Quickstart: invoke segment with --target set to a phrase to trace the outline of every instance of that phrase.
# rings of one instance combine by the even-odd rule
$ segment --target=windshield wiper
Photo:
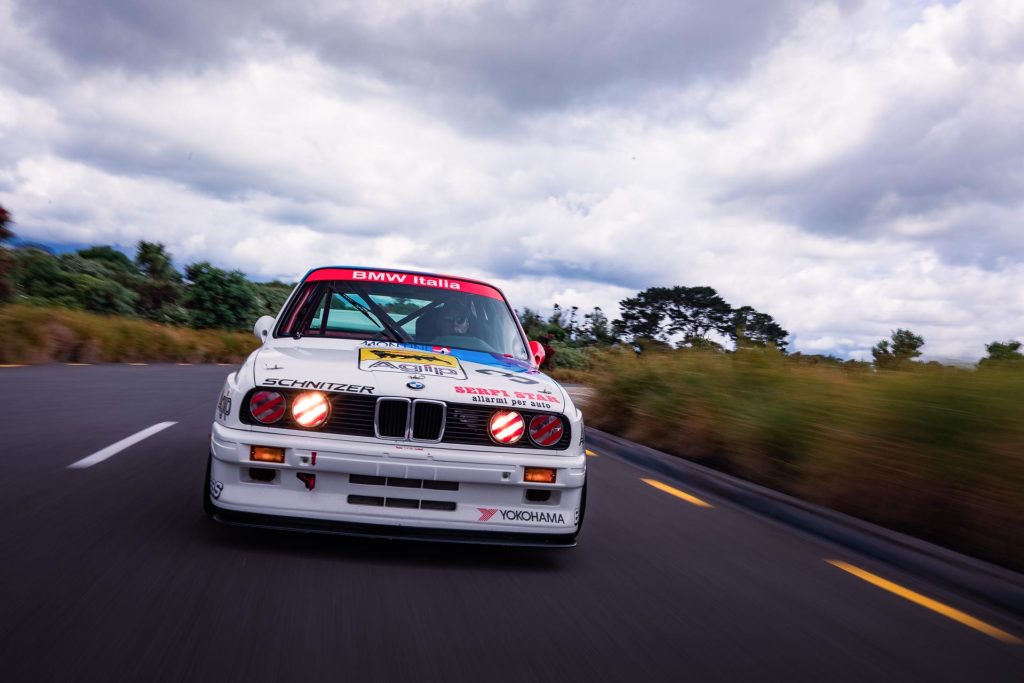
[[[403,327],[408,323],[413,320],[420,317],[424,314],[440,307],[444,302],[436,301],[418,309],[410,313],[401,319],[397,321],[396,326],[399,328]],[[382,332],[375,335],[374,339],[384,336]]]
[[[372,315],[370,309],[343,292],[335,292],[340,296],[379,328],[383,328],[381,334],[388,333],[387,335],[394,341],[399,342],[403,341],[402,337],[398,334],[383,320],[379,320],[376,316]]]
[[[399,327],[396,326],[388,314],[369,296],[360,288],[355,286],[353,282],[353,288],[357,294],[367,301],[373,313],[391,336],[393,341],[400,342],[407,342],[406,336]]]

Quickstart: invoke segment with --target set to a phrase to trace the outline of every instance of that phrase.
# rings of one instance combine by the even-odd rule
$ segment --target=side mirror
[[[261,343],[265,342],[268,338],[276,318],[266,315],[259,318],[256,322],[253,329],[255,336],[259,339]]]
[[[544,361],[546,356],[543,346],[537,341],[534,340],[529,342],[529,346],[532,358],[534,363],[537,368],[540,368]]]

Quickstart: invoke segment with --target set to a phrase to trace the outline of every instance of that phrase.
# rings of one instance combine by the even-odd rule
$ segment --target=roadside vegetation
[[[220,330],[199,330],[172,326],[134,318],[107,316],[67,309],[14,304],[0,307],[0,364],[32,364],[52,362],[96,363],[101,362],[210,362],[239,363],[259,344],[252,333]]]
[[[771,350],[747,350],[732,354],[655,350],[638,355],[630,351],[609,351],[594,359],[589,381],[594,391],[585,411],[588,424],[783,492],[1019,570],[1024,570],[1024,387],[1024,363],[1019,359],[985,362],[975,371],[916,363],[891,370],[833,364],[808,364]]]

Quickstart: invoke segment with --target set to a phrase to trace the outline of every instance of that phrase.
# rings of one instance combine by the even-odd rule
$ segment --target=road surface
[[[590,458],[589,508],[579,546],[570,550],[497,548],[363,540],[234,528],[214,524],[201,513],[200,496],[214,401],[229,366],[50,366],[1,368],[3,457],[0,500],[3,558],[0,567],[0,679],[6,681],[137,680],[526,681],[747,680],[1024,681],[1024,627],[1009,615],[934,588],[912,576],[803,535],[599,452]],[[147,429],[137,440],[111,447]]]

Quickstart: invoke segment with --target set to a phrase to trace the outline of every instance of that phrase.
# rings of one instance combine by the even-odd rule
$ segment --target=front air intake
[[[410,403],[409,399],[395,398],[382,398],[377,401],[375,420],[375,433],[378,438],[395,439],[405,439],[407,433]]]
[[[412,441],[426,441],[435,442],[440,441],[443,435],[445,422],[446,406],[443,402],[423,400],[418,400],[413,402],[414,412],[412,435]]]

